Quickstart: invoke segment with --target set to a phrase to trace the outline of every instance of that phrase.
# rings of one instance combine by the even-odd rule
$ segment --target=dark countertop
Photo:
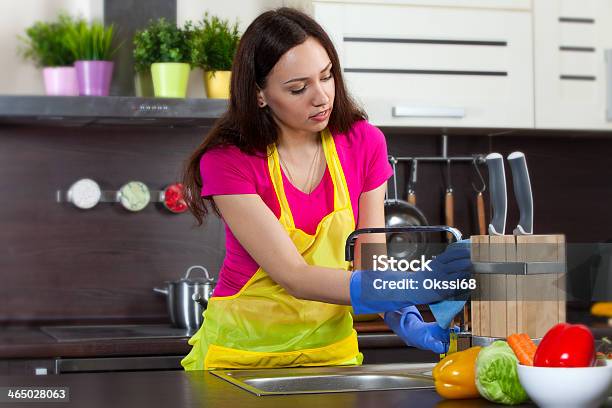
[[[82,357],[138,356],[167,355],[185,355],[192,349],[187,343],[188,337],[172,338],[155,338],[125,339],[119,340],[115,339],[74,342],[59,342],[35,326],[5,326],[0,329],[0,359],[29,358]],[[380,322],[369,322],[360,326],[356,325],[360,348],[376,348],[405,347],[404,343],[393,333],[389,331],[380,331]],[[590,326],[596,338],[607,336],[612,338],[612,329],[608,326]]]
[[[91,341],[81,341],[59,342],[35,326],[7,326],[0,329],[0,359],[29,358],[82,357],[104,357],[119,356],[186,355],[192,347],[187,344],[188,337],[123,339],[111,339]],[[406,347],[400,338],[389,331],[372,331],[371,329],[377,327],[375,323],[371,323],[369,328],[358,329],[359,346],[363,348],[388,347]]]
[[[0,332],[0,359],[21,358],[83,357],[92,356],[149,355],[186,354],[191,347],[187,343],[187,338],[157,338],[126,340],[105,340],[82,342],[59,342],[36,327],[20,327],[16,326],[3,328]]]
[[[154,372],[68,374],[57,376],[20,377],[0,377],[0,386],[59,387],[69,387],[70,403],[45,403],[44,407],[87,407],[91,408],[112,406],[116,408],[123,407],[135,408],[144,407],[205,407],[209,408],[230,406],[255,408],[264,407],[318,408],[339,407],[379,408],[384,407],[437,407],[442,408],[477,407],[501,407],[483,399],[461,400],[442,400],[433,389],[377,391],[258,397],[204,371],[185,372],[179,371],[158,371]],[[40,407],[40,403],[31,403],[19,402],[18,407]]]
[[[0,376],[0,387],[12,386],[31,387],[70,387],[70,403],[44,403],[45,407],[126,407],[132,408],[158,406],[187,407],[203,407],[247,406],[251,408],[288,406],[292,408],[337,407],[379,408],[388,406],[453,408],[466,407],[500,407],[483,399],[461,400],[442,400],[433,389],[421,390],[400,390],[258,397],[204,371],[186,372],[178,370],[166,371],[114,372],[68,374],[40,376]],[[21,351],[20,357],[25,357],[25,353],[38,352],[38,356],[63,355],[81,356],[86,354],[98,356],[107,355],[183,354],[190,349],[184,339],[112,340],[91,344],[59,343],[36,328],[14,327],[0,331],[0,349],[6,355],[7,350],[14,353]],[[402,341],[390,333],[359,333],[360,343],[376,337],[386,339],[392,343]],[[19,402],[18,407],[39,407],[40,403]],[[605,407],[612,407],[611,398]],[[11,340],[14,344],[7,344],[7,340]]]

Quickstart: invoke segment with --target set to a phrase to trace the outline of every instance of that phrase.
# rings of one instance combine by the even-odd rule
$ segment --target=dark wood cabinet
[[[55,374],[55,359],[48,358],[46,359],[10,359],[0,360],[0,375],[12,375],[25,376],[44,375]]]

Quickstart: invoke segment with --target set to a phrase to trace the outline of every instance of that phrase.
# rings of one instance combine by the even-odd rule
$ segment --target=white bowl
[[[603,404],[612,390],[612,363],[603,366],[575,368],[535,367],[518,364],[518,375],[521,384],[532,401],[542,408],[550,407],[559,408],[569,407],[594,408]]]

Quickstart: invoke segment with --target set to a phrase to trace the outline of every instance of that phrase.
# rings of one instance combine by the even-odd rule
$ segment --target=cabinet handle
[[[603,52],[605,52],[605,56],[606,84],[606,111],[607,121],[612,121],[612,60],[612,49],[607,49]]]
[[[394,106],[392,110],[392,117],[407,117],[452,118],[461,118],[465,117],[465,108],[443,107],[416,107],[398,106]]]

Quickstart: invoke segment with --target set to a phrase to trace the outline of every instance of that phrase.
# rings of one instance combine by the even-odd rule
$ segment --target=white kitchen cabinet
[[[348,88],[352,95],[363,105],[374,124],[382,126],[469,127],[497,127],[530,128],[534,126],[533,88],[532,25],[530,2],[518,1],[494,1],[485,9],[479,1],[457,1],[454,8],[445,6],[448,1],[385,1],[374,4],[357,0],[353,2],[313,1],[314,15],[331,37],[339,54]]]
[[[520,10],[531,10],[532,0],[314,0],[314,2],[342,3],[353,4],[364,4],[389,5],[407,5],[416,6],[439,7],[477,8],[490,8],[497,9]]]
[[[609,80],[606,73],[607,64],[612,64],[612,60],[606,62],[605,50],[612,48],[612,0],[547,0],[534,2],[534,24],[536,128],[567,129],[612,129],[612,120],[607,119],[606,110],[609,109],[606,94],[606,86]]]

